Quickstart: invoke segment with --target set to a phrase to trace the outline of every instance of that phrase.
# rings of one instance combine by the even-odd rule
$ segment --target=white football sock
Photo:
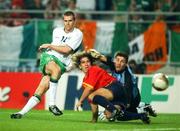
[[[49,106],[54,105],[55,105],[56,94],[57,90],[58,83],[50,82],[49,93]]]
[[[37,105],[40,101],[37,97],[33,96],[28,100],[28,101],[26,105],[25,105],[21,111],[18,112],[23,115],[25,114]]]

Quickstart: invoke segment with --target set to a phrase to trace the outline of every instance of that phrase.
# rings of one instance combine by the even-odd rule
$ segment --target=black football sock
[[[118,118],[116,119],[124,121],[132,120],[136,120],[141,119],[144,115],[144,113],[134,113],[126,111],[123,111],[123,115],[122,113],[121,116]]]
[[[103,107],[109,111],[112,112],[117,109],[115,107],[115,106],[104,97],[99,95],[98,95],[94,96],[94,97],[92,101],[93,103],[101,105]]]

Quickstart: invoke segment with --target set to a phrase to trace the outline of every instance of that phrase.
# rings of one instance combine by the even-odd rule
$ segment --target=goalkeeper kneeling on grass
[[[113,76],[120,82],[127,87],[126,89],[129,95],[129,98],[130,104],[127,108],[126,110],[130,112],[139,113],[147,112],[150,116],[156,117],[157,115],[155,111],[152,108],[150,104],[148,104],[141,102],[141,98],[138,87],[137,78],[133,73],[131,69],[128,65],[128,55],[124,53],[120,52],[116,52],[114,56],[114,58],[104,56],[94,49],[91,49],[87,51],[93,56],[93,58],[102,62],[109,67],[111,71],[111,75]]]
[[[89,53],[85,52],[80,52],[82,53],[77,53],[73,56],[73,60],[74,60],[76,65],[85,73],[85,77],[84,77],[82,86],[84,90],[76,106],[78,108],[82,106],[83,102],[87,97],[91,106],[92,114],[92,122],[97,122],[98,116],[98,105],[99,105],[105,108],[109,113],[108,115],[107,113],[107,117],[109,121],[114,121],[118,118],[123,116],[128,118],[131,120],[135,120],[139,119],[143,121],[144,123],[149,124],[150,120],[146,113],[140,113],[142,114],[128,112],[124,109],[126,109],[129,102],[127,98],[128,98],[128,95],[126,89],[124,89],[128,87],[123,86],[121,83],[116,80],[116,78],[108,74],[108,72],[101,68],[95,65],[93,65],[93,58]],[[120,108],[116,108],[112,102],[116,102],[120,103]]]

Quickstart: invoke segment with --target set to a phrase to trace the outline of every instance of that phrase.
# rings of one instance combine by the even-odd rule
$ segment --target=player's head
[[[94,61],[93,57],[88,53],[84,51],[82,52],[80,52],[73,55],[73,61],[74,61],[76,66],[84,72],[86,73],[89,68],[90,67],[91,67]]]
[[[63,15],[64,24],[64,28],[65,32],[70,32],[74,29],[75,23],[75,18],[76,20],[75,15],[72,11],[66,11]]]
[[[114,56],[114,60],[115,70],[118,71],[123,71],[121,70],[125,69],[126,65],[127,67],[128,59],[128,55],[124,53],[120,52],[116,52]]]

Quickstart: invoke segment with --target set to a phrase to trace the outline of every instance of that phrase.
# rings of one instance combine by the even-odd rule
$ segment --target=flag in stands
[[[180,62],[180,57],[179,59],[180,53],[180,32],[178,33],[177,33],[173,31],[171,31],[171,49],[169,53],[170,53],[170,61],[173,62]]]
[[[140,63],[144,61],[155,62],[160,62],[165,63],[167,60],[166,26],[165,22],[156,22],[151,25],[145,32],[135,39],[128,43],[128,35],[125,23],[108,22],[102,21],[89,21],[83,20],[78,22],[77,23],[77,27],[81,29],[84,35],[83,40],[83,47],[87,49],[91,48],[95,48],[95,49],[103,54],[113,56],[116,51],[121,51],[126,53],[130,52],[130,59],[133,59]],[[30,23],[23,26],[12,27],[2,26],[0,28],[0,59],[5,61],[0,64],[6,66],[8,65],[17,67],[21,64],[27,64],[23,62],[20,63],[15,60],[22,59],[32,59],[37,58],[37,50],[40,45],[44,43],[50,43],[52,38],[52,31],[54,27],[59,26],[63,26],[63,22],[59,20],[57,21],[41,21],[34,23]],[[158,69],[163,65],[158,63],[155,65],[149,65],[148,63],[147,69],[148,73],[149,73]],[[7,60],[14,60],[11,64],[7,64]],[[172,56],[172,60],[174,59]]]
[[[34,37],[35,33],[34,32],[34,24],[32,23],[33,24],[28,24],[24,26],[11,27],[3,26],[0,27],[0,42],[0,54],[1,66],[9,66],[16,67],[20,64],[18,61],[19,59],[28,58],[36,58],[36,51]]]
[[[104,54],[111,54],[112,46],[113,38],[115,27],[115,23],[113,22],[97,22],[97,26],[96,39],[94,47],[95,49]]]
[[[157,70],[158,69],[163,66],[163,65],[167,60],[167,55],[166,30],[166,26],[165,22],[155,22],[149,27],[147,31],[146,31],[141,35],[133,40],[129,43],[130,53],[130,60],[132,59],[140,63],[144,61],[148,62],[161,62],[158,64],[148,64],[147,67],[147,73],[150,73]]]
[[[77,22],[77,26],[83,33],[83,45],[84,49],[90,49],[94,47],[94,45],[96,38],[96,28],[97,30],[96,26],[96,22],[94,21],[90,21],[84,20],[86,21],[79,21]]]
[[[102,21],[92,22],[94,21],[81,21],[78,25],[78,27],[82,30],[84,35],[83,42],[84,47],[88,49],[93,48],[94,48],[100,52],[107,55],[113,55],[116,51],[120,51],[127,52],[128,50],[128,37],[127,32],[125,28],[125,24],[123,23],[108,22]]]
[[[52,21],[38,21],[37,25],[38,25],[36,37],[37,39],[37,46],[38,48],[41,44],[46,43],[51,43],[52,39],[52,34],[54,26],[54,22]]]

